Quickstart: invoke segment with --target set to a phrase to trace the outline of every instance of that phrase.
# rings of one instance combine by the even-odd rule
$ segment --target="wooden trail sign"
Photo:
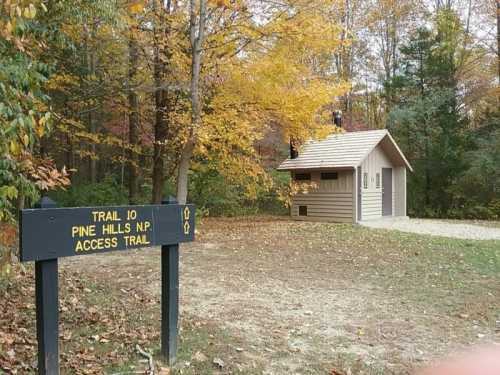
[[[21,261],[45,260],[69,256],[90,254],[184,242],[193,241],[194,215],[194,207],[190,205],[159,205],[112,207],[26,209],[21,211],[21,220],[20,224],[21,238],[20,246],[21,252]]]
[[[21,261],[35,261],[37,330],[38,346],[38,373],[42,375],[59,375],[58,324],[58,258],[62,257],[91,254],[161,245],[162,292],[161,305],[162,318],[161,331],[161,354],[171,364],[175,362],[177,350],[178,320],[179,254],[179,243],[194,241],[195,207],[192,205],[180,205],[171,197],[160,205],[70,208],[56,208],[55,203],[48,198],[42,198],[36,209],[25,209],[20,212],[20,247]]]

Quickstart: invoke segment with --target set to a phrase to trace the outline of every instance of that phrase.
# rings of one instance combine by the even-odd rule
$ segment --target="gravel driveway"
[[[415,233],[449,237],[464,239],[483,240],[500,240],[500,228],[488,227],[474,224],[464,223],[454,223],[443,221],[427,219],[395,219],[391,218],[371,221],[365,221],[360,223],[361,225],[373,228],[396,230]]]

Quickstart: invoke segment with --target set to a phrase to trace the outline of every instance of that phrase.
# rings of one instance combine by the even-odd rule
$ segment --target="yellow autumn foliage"
[[[267,175],[255,151],[255,144],[271,130],[280,132],[286,142],[290,137],[298,144],[310,138],[322,138],[334,129],[331,125],[331,106],[350,86],[331,73],[332,55],[340,43],[340,29],[332,20],[329,14],[333,1],[287,1],[279,8],[265,9],[267,22],[251,22],[241,14],[239,20],[234,15],[234,8],[222,10],[221,14],[238,20],[233,25],[210,35],[207,41],[208,50],[205,62],[204,80],[209,86],[210,99],[206,106],[202,126],[199,130],[198,155],[218,164],[222,174],[231,181],[243,184],[247,189],[247,195],[251,198],[261,186],[270,187],[271,180]],[[239,50],[242,40],[248,41],[247,48]],[[240,4],[239,12],[249,11]]]

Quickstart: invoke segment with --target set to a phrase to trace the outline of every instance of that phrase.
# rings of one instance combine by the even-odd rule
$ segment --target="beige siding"
[[[291,213],[293,218],[300,220],[347,222],[353,222],[353,173],[351,169],[346,171],[337,171],[338,175],[338,180],[321,180],[320,176],[320,172],[311,172],[311,181],[317,184],[317,188],[311,190],[305,194],[299,194],[293,197]],[[308,217],[299,216],[299,206],[306,205],[308,212]]]
[[[362,220],[370,220],[374,219],[381,218],[382,214],[382,195],[381,191],[368,191],[364,190],[362,194]]]
[[[352,222],[355,223],[357,222],[357,198],[358,200],[357,191],[357,168],[352,171],[352,187],[351,191],[352,197]]]
[[[396,185],[395,182],[395,178],[393,174],[393,179],[392,184],[393,182],[392,197],[392,216],[397,216],[395,215],[396,209],[396,196],[395,189]],[[394,174],[394,171],[393,172]]]
[[[362,176],[366,173],[368,173],[368,188],[365,189],[362,182],[362,220],[370,220],[377,219],[382,217],[382,168],[394,168],[391,162],[387,157],[381,146],[379,145],[368,155],[361,165],[362,171]],[[394,213],[395,201],[395,193],[394,172],[393,170],[392,188],[393,194],[392,198],[393,202],[393,211]],[[380,185],[377,189],[376,182],[376,176],[377,172],[380,176]]]
[[[377,146],[366,158],[361,165],[362,169],[362,173],[368,172],[369,176],[369,183],[368,190],[376,190],[376,183],[375,179],[376,173],[381,173],[381,168],[392,168],[393,166],[389,159],[388,159],[380,146]]]
[[[356,210],[357,202],[356,170],[349,169],[347,170],[337,170],[338,180],[320,180],[321,172],[302,170],[294,173],[311,173],[311,181],[317,186],[306,194],[298,194],[292,200],[291,214],[294,219],[301,220],[345,222],[357,222]],[[374,220],[382,217],[382,168],[392,168],[392,216],[406,216],[406,168],[394,166],[387,156],[381,146],[377,146],[366,158],[361,165],[361,176],[368,172],[368,186],[366,190],[362,184],[361,194],[362,198],[361,206],[362,220]],[[298,216],[300,205],[307,205],[308,217]],[[380,176],[380,186],[376,187],[376,178],[377,172]],[[323,170],[327,172],[336,170]]]

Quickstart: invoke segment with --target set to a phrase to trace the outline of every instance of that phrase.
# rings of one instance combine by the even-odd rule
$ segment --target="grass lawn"
[[[500,241],[470,241],[384,231],[349,225],[295,222],[280,218],[254,217],[242,219],[208,219],[200,227],[196,242],[181,247],[181,337],[179,359],[171,374],[262,374],[324,374],[337,372],[343,374],[405,374],[448,352],[483,343],[500,342]],[[148,366],[137,352],[136,345],[157,356],[159,348],[159,249],[70,258],[61,261],[61,350],[62,374],[120,374],[143,373]],[[17,374],[34,373],[36,344],[32,268],[0,284],[0,368],[7,373],[17,369]]]

